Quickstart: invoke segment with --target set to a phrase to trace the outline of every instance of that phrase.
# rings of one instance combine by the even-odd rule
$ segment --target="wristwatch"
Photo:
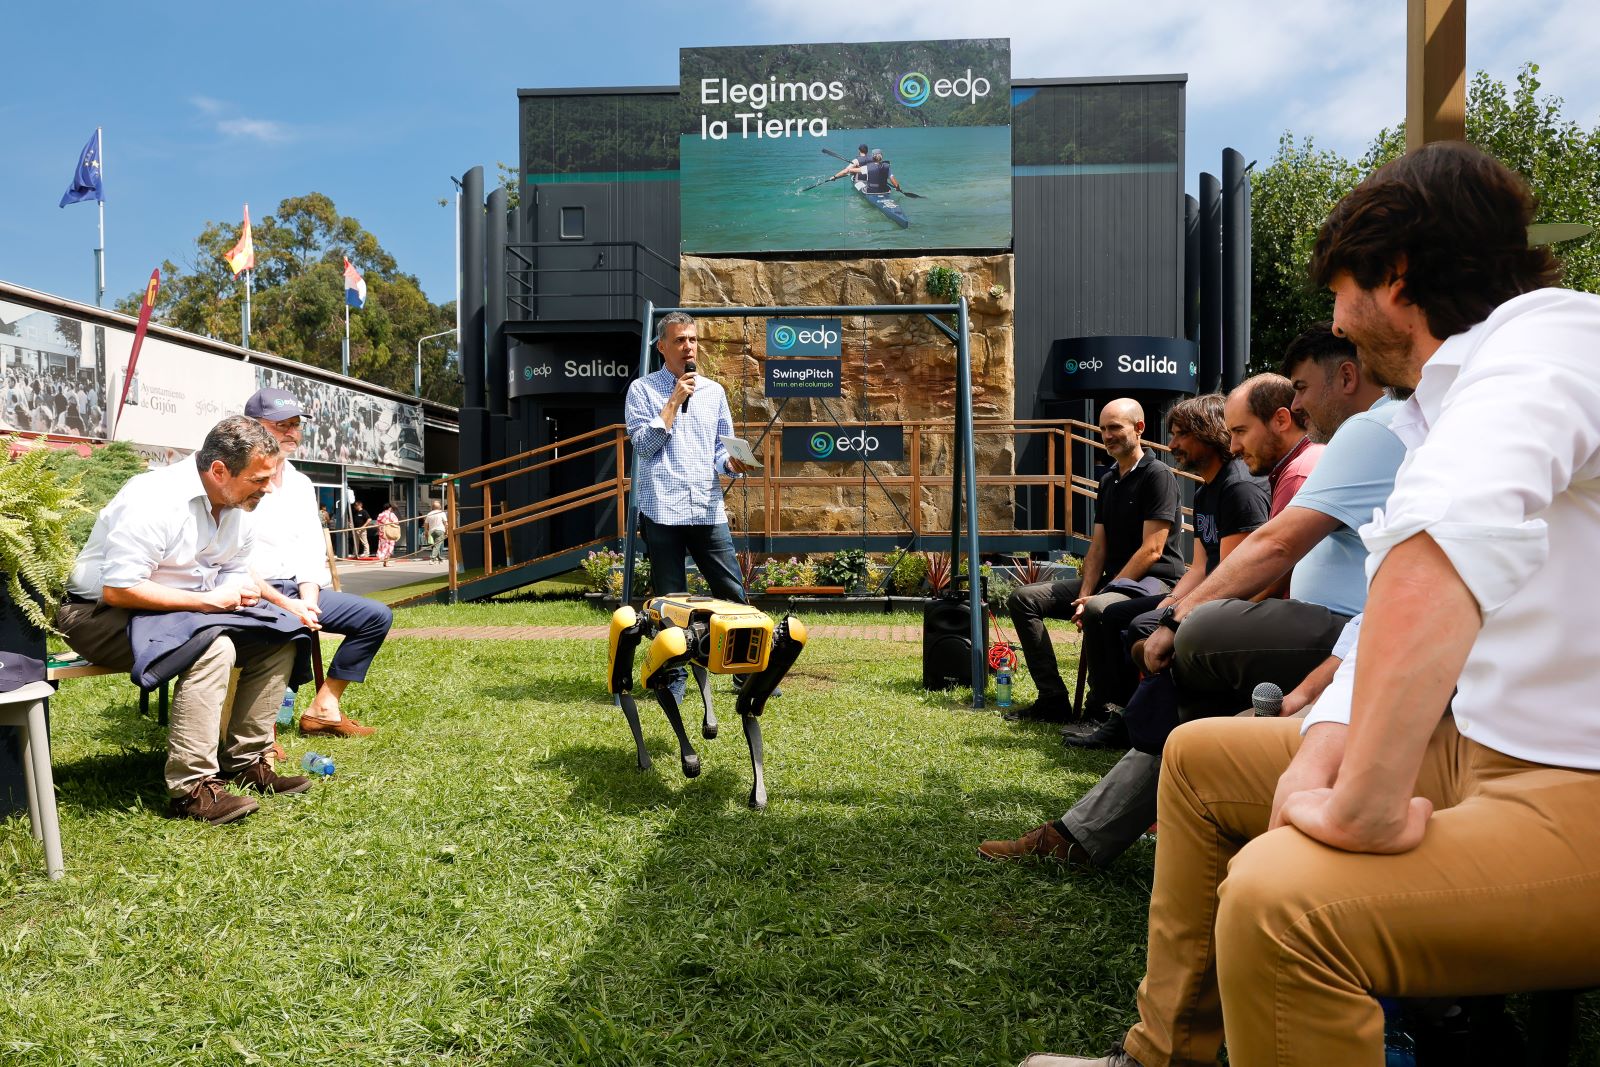
[[[1176,603],[1168,606],[1158,617],[1157,624],[1170,630],[1176,632],[1179,628],[1181,621],[1175,618]]]

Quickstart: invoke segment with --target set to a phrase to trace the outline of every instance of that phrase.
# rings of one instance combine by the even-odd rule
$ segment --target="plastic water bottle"
[[[294,719],[296,696],[294,689],[288,688],[275,718],[279,727],[291,725]]]
[[[1384,1040],[1385,1067],[1417,1067],[1416,1046],[1398,1002],[1389,998],[1378,998],[1384,1012],[1385,1027]]]
[[[303,757],[301,763],[302,769],[312,775],[326,777],[335,774],[335,763],[333,757],[313,752],[307,752]]]
[[[1012,684],[1013,680],[1012,669],[1008,664],[999,668],[996,678],[996,703],[998,708],[1009,708],[1012,703]]]

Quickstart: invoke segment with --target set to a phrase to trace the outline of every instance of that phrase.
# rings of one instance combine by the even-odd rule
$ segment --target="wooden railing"
[[[445,492],[448,521],[450,589],[460,588],[463,543],[480,538],[484,576],[549,557],[513,561],[510,532],[584,508],[607,507],[614,516],[614,532],[582,544],[564,545],[548,556],[605,543],[626,536],[629,442],[624,425],[613,424],[460,472],[434,482]],[[783,468],[813,461],[785,459],[780,432],[759,423],[738,425],[735,431],[750,440],[764,467],[739,480],[728,480],[730,525],[739,533],[760,536],[802,534],[843,540],[868,535],[917,538],[950,534],[951,460],[957,445],[951,419],[880,424],[902,428],[906,446],[903,460],[873,460],[865,476],[866,491],[890,502],[900,521],[895,526],[872,521],[838,530],[816,530],[799,520],[803,509],[816,507],[806,491],[862,485],[862,469],[853,463],[836,473],[785,473]],[[1097,481],[1073,470],[1073,444],[1104,450],[1091,423],[1065,420],[975,420],[974,435],[979,462],[977,511],[983,536],[1035,534],[1087,538],[1088,533],[1074,528],[1072,497],[1094,498]],[[613,473],[568,491],[515,507],[508,506],[510,481],[574,463],[591,472],[608,452]],[[1014,473],[1016,452],[1032,440],[1044,443],[1044,472],[1033,474]],[[1042,519],[1024,527],[1016,524],[1018,494],[1030,491],[1043,496]],[[1003,456],[1010,473],[985,473],[984,463]],[[788,427],[833,428],[833,422],[789,422]],[[759,521],[753,520],[747,501],[759,502]],[[1165,454],[1166,446],[1146,441],[1146,447]],[[923,518],[928,506],[934,518]]]

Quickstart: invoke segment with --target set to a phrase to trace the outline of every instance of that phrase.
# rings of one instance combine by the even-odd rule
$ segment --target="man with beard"
[[[254,420],[235,415],[215,425],[194,457],[131,478],[101,512],[67,582],[69,599],[57,613],[56,624],[74,650],[99,665],[132,670],[137,660],[129,623],[143,613],[200,613],[224,629],[237,621],[231,614],[255,605],[258,592],[247,565],[255,540],[247,516],[270,491],[281,458],[277,441]],[[280,635],[219,632],[178,677],[171,709],[165,777],[172,815],[223,825],[256,811],[257,801],[227,791],[228,780],[263,794],[305,792],[308,778],[278,776],[272,769],[273,726],[294,662],[294,646]],[[240,668],[231,717],[218,749],[230,671]]]
[[[1449,141],[1423,146],[1378,169],[1334,207],[1313,248],[1311,277],[1334,292],[1334,328],[1352,338],[1373,381],[1412,393],[1390,423],[1408,450],[1387,503],[1361,531],[1370,553],[1371,588],[1348,687],[1330,686],[1305,720],[1227,718],[1185,725],[1171,737],[1163,780],[1146,975],[1138,993],[1139,1022],[1107,1059],[1030,1056],[1029,1067],[1215,1063],[1225,1032],[1230,1062],[1238,1066],[1379,1063],[1384,1023],[1376,997],[1420,997],[1590,986],[1600,981],[1600,927],[1592,919],[1600,871],[1600,735],[1594,701],[1600,670],[1580,613],[1600,596],[1593,552],[1600,539],[1600,297],[1550,287],[1559,272],[1548,250],[1527,245],[1534,204],[1525,180],[1474,147]]]
[[[1230,456],[1221,394],[1208,394],[1178,402],[1168,414],[1169,439],[1173,457],[1184,470],[1204,480],[1194,497],[1195,559],[1169,596],[1126,600],[1103,613],[1107,626],[1125,626],[1123,641],[1130,642],[1148,635],[1165,606],[1186,594],[1267,520],[1268,496],[1265,482],[1249,475],[1241,461]],[[1126,804],[1125,798],[1154,792],[1160,759],[1144,752],[1130,751],[1104,779],[1056,822],[1046,823],[1018,839],[984,841],[979,847],[979,857],[992,861],[1046,856],[1081,864],[1108,862],[1149,827],[1148,804]],[[1170,681],[1148,678],[1139,684],[1127,709],[1137,715],[1148,701],[1170,701]],[[1122,714],[1110,718],[1121,732],[1124,747],[1128,742]]]
[[[1174,472],[1140,445],[1145,413],[1136,401],[1123,398],[1106,403],[1098,421],[1102,440],[1114,463],[1101,477],[1097,491],[1094,530],[1079,580],[1036,583],[1017,588],[1007,602],[1027,667],[1039,693],[1034,703],[1005,715],[1008,720],[1065,721],[1071,713],[1071,703],[1044,620],[1070,617],[1080,626],[1090,691],[1082,713],[1100,711],[1118,695],[1111,692],[1122,650],[1117,635],[1101,625],[1101,614],[1114,603],[1137,596],[1168,593],[1183,571],[1179,540],[1182,526],[1180,497]]]

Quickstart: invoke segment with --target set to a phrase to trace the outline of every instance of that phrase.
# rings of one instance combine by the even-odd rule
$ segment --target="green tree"
[[[344,325],[343,260],[347,257],[362,273],[368,285],[367,306],[350,316],[351,374],[363,381],[408,393],[412,390],[417,339],[454,326],[454,304],[434,305],[422,292],[415,276],[400,271],[396,261],[358,220],[340,215],[330,197],[315,192],[282,200],[276,213],[261,218],[252,228],[257,261],[253,279],[251,348],[332,371],[340,368]],[[240,231],[238,224],[209,222],[196,239],[191,259],[181,266],[169,260],[162,264],[162,286],[153,318],[171,327],[231,342],[239,341],[244,279],[234,280],[222,256],[236,244]],[[423,395],[457,404],[461,396],[460,377],[441,351],[424,352]],[[143,290],[119,302],[119,310],[136,313]]]
[[[1334,152],[1316,149],[1311,137],[1297,143],[1290,133],[1282,134],[1273,161],[1255,176],[1251,190],[1252,285],[1252,346],[1251,373],[1274,369],[1288,342],[1310,323],[1331,317],[1332,295],[1307,283],[1307,265],[1318,228],[1333,206],[1358,182],[1358,168]]]
[[[1402,124],[1380,131],[1358,163],[1347,162],[1336,153],[1316,150],[1309,138],[1302,142],[1285,132],[1271,165],[1255,175],[1252,191],[1252,371],[1274,368],[1287,341],[1308,323],[1331,314],[1331,298],[1311,288],[1306,280],[1310,252],[1318,227],[1332,205],[1368,173],[1404,152],[1405,132]],[[1600,225],[1600,126],[1589,130],[1561,117],[1562,99],[1541,92],[1537,64],[1527,63],[1519,70],[1514,88],[1479,71],[1468,84],[1466,138],[1527,177],[1537,201],[1535,223],[1573,222]],[[1566,287],[1600,293],[1600,236],[1592,235],[1555,246]]]

